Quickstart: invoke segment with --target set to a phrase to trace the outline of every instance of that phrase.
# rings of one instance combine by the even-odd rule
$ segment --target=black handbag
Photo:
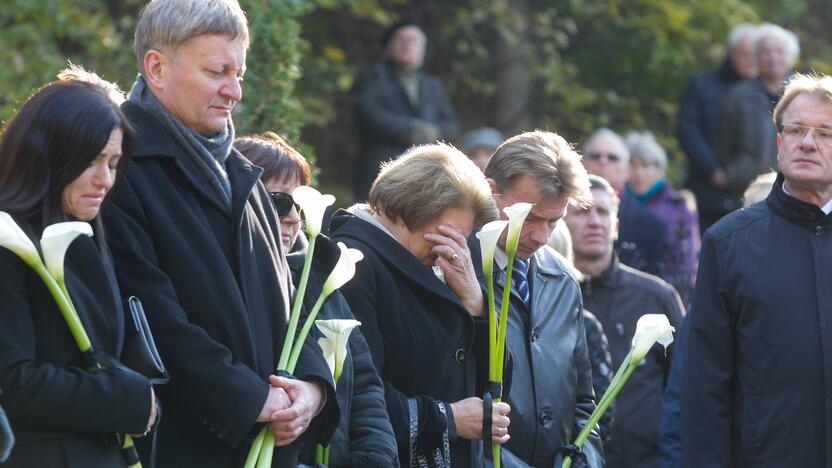
[[[136,296],[131,296],[126,301],[126,308],[130,320],[126,321],[127,330],[121,362],[129,368],[147,377],[153,385],[159,385],[167,383],[170,378],[156,347],[140,300]]]

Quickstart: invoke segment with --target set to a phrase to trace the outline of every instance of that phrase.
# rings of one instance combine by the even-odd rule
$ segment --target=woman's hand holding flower
[[[456,426],[458,437],[471,440],[478,440],[482,439],[483,426],[483,403],[481,399],[477,397],[470,397],[450,404]],[[510,422],[509,416],[510,408],[507,403],[502,402],[498,403],[494,403],[492,409],[492,442],[498,444],[504,444],[509,440],[508,429]]]

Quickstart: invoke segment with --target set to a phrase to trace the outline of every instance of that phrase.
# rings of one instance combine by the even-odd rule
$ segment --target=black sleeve
[[[688,85],[683,95],[679,105],[677,136],[681,147],[687,156],[691,172],[701,178],[707,180],[718,166],[713,147],[709,144],[703,124],[705,112],[703,108],[704,98],[701,94],[698,82],[694,78]]]
[[[436,123],[442,131],[441,139],[449,140],[453,139],[459,133],[459,128],[456,115],[444,89],[439,81],[435,80],[437,96],[439,108],[438,120]]]
[[[386,102],[390,95],[396,91],[396,84],[385,76],[383,65],[375,65],[359,76],[353,89],[354,107],[359,124],[376,139],[388,142],[390,144],[400,146],[406,146],[410,144],[411,123],[412,119],[408,116],[390,110]]]
[[[573,352],[573,361],[576,367],[577,375],[576,398],[573,434],[575,438],[585,426],[596,407],[596,400],[593,393],[591,366],[589,360],[581,301],[579,299],[578,303],[569,309],[575,316],[577,331],[577,342]],[[604,467],[603,446],[596,426],[591,432],[582,448],[582,452],[586,455],[587,461],[590,467]],[[556,464],[557,468],[561,466]]]

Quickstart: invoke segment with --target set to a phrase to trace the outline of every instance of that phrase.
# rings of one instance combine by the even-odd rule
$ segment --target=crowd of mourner
[[[0,152],[0,465],[12,467],[395,467],[832,467],[832,77],[794,72],[800,49],[796,35],[774,24],[740,24],[729,33],[725,63],[691,79],[679,105],[677,138],[689,166],[685,189],[668,183],[668,154],[650,131],[617,132],[603,127],[573,145],[555,132],[530,130],[507,138],[494,128],[479,128],[460,136],[458,120],[440,81],[421,70],[427,39],[416,21],[402,19],[383,35],[385,59],[361,72],[352,91],[361,154],[355,168],[355,205],[332,212],[333,198],[312,188],[312,169],[302,154],[277,133],[236,136],[232,110],[241,97],[250,37],[245,14],[235,0],[151,0],[143,10],[134,31],[138,75],[129,93],[76,65],[35,91],[2,128]],[[664,326],[668,336],[641,344],[647,317]]]

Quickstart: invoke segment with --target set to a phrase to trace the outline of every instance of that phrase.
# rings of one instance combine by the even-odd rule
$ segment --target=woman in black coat
[[[397,441],[400,465],[405,466],[480,466],[482,460],[483,403],[476,395],[481,394],[488,367],[487,307],[475,275],[466,241],[473,228],[496,218],[496,210],[487,182],[473,163],[452,147],[442,144],[416,147],[384,167],[370,190],[369,205],[358,205],[334,215],[331,226],[333,238],[363,252],[364,260],[358,263],[356,276],[341,289],[351,308],[362,324],[361,328],[383,380],[388,411]],[[492,440],[499,443],[507,442],[508,406],[501,402],[493,407]]]
[[[98,216],[100,205],[125,171],[132,133],[107,83],[90,74],[76,73],[75,78],[51,83],[33,94],[7,126],[0,140],[0,211],[8,212],[36,245],[46,225],[74,219],[93,223],[94,239],[82,235],[68,249],[65,260],[65,284],[100,362],[120,357],[125,337],[125,320]],[[156,419],[155,395],[148,378],[120,366],[90,372],[51,294],[34,270],[10,250],[0,248],[0,402],[7,412],[17,442],[5,467],[125,467],[125,462],[115,434],[145,435]]]
[[[336,384],[336,394],[341,414],[340,422],[331,439],[327,443],[330,451],[329,466],[342,468],[353,467],[373,468],[396,466],[396,444],[386,411],[383,386],[372,361],[366,341],[358,328],[351,333],[340,379]],[[253,163],[263,168],[262,180],[271,194],[280,222],[282,247],[288,252],[287,259],[292,275],[293,283],[297,288],[304,264],[307,244],[304,235],[300,232],[301,220],[291,195],[294,188],[311,183],[311,169],[303,156],[274,133],[269,132],[264,135],[237,139],[234,146]],[[310,310],[319,295],[327,277],[338,261],[341,250],[329,239],[320,234],[317,240],[304,302],[305,309]],[[326,301],[317,316],[317,320],[344,319],[355,319],[342,294],[336,290]],[[300,460],[307,464],[314,464],[315,444],[322,442],[307,434],[300,439],[304,444]],[[317,339],[323,336],[316,326],[309,331]]]

